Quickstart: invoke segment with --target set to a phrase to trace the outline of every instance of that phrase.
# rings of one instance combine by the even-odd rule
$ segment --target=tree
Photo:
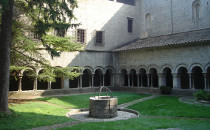
[[[71,78],[79,75],[74,70],[74,68],[65,68],[61,69],[50,66],[42,56],[40,50],[45,50],[49,52],[52,57],[57,56],[63,51],[70,51],[81,50],[81,45],[76,44],[68,39],[66,38],[62,38],[46,35],[51,29],[61,30],[65,30],[71,27],[75,27],[79,24],[71,24],[71,20],[74,18],[73,11],[77,6],[76,0],[1,0],[0,5],[1,22],[0,35],[1,46],[0,49],[0,112],[9,113],[8,104],[9,80],[9,75],[10,57],[11,59],[12,70],[17,70],[21,68],[30,63],[34,63],[34,65],[41,66],[46,70],[44,75],[41,76],[42,79],[49,81],[54,79],[56,75],[51,75],[52,71],[56,71],[60,75],[64,75]],[[30,26],[26,26],[23,22],[19,20],[13,15],[14,9],[23,14],[31,21]],[[31,38],[25,35],[25,31],[31,32],[39,38],[38,42]],[[11,48],[11,57],[10,54],[10,46]]]

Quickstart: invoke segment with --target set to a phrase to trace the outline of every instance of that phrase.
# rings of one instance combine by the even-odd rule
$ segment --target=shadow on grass
[[[48,126],[56,124],[70,122],[74,120],[65,116],[66,114],[69,110],[64,109],[46,104],[36,102],[32,102],[30,103],[22,104],[11,106],[10,109],[12,113],[11,115],[1,115],[0,118],[0,129],[26,129],[39,127],[44,126]]]

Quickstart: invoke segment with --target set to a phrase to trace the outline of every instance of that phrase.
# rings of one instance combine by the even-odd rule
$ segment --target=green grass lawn
[[[199,106],[183,103],[178,101],[179,98],[178,97],[166,96],[163,96],[156,98],[143,102],[130,106],[127,108],[133,109],[139,111],[141,115],[152,116],[162,116],[179,117],[187,117],[206,118],[210,118],[210,107],[206,106]]]
[[[89,97],[91,97],[95,95],[93,94],[86,94],[82,95],[75,95],[59,97],[53,97],[41,98],[38,100],[46,101],[50,103],[51,103],[61,106],[69,108],[89,108]],[[133,93],[121,92],[113,92],[113,96],[118,98],[118,104],[121,104],[133,101],[134,100],[135,100],[145,97],[150,95],[141,95]]]
[[[143,118],[139,117],[141,118],[137,118],[126,120],[111,122],[93,122],[83,123],[70,127],[63,128],[60,130],[151,130],[155,129],[174,128],[180,128],[184,130],[209,130],[210,128],[210,121],[202,120],[183,119],[173,119],[155,118]]]
[[[29,102],[29,103],[14,105],[15,106],[10,106],[10,110],[14,113],[11,115],[9,115],[5,117],[0,116],[0,129],[25,129],[37,127],[50,125],[68,122],[70,122],[73,120],[68,118],[65,115],[69,110],[46,104],[41,103],[37,102]]]

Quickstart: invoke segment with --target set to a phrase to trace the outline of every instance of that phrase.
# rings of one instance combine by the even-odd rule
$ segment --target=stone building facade
[[[85,51],[81,52],[62,53],[60,57],[53,60],[46,54],[53,66],[58,66],[62,67],[71,66],[83,67],[80,77],[73,80],[65,79],[65,77],[60,78],[54,83],[46,83],[37,81],[37,79],[29,80],[25,75],[23,70],[20,75],[19,80],[11,83],[10,93],[17,92],[32,90],[37,91],[57,89],[68,91],[75,89],[92,88],[100,86],[110,86],[118,88],[147,88],[156,90],[163,85],[171,86],[173,89],[184,90],[203,89],[210,90],[210,4],[210,0],[121,0],[78,0],[78,7],[75,11],[75,16],[77,19],[72,23],[80,23],[81,25],[75,29],[70,29],[66,32],[65,36],[75,36],[76,40],[85,46]],[[33,68],[32,71],[37,74],[41,73],[42,68]]]

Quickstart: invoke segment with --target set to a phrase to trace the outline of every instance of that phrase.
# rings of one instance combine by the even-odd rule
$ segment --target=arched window
[[[193,14],[192,18],[197,21],[198,20],[201,18],[201,4],[200,0],[197,0],[193,2],[192,7],[192,12],[193,10],[192,14]]]
[[[151,14],[147,13],[145,17],[146,22],[145,26],[146,24],[146,29],[150,29],[151,27]]]

